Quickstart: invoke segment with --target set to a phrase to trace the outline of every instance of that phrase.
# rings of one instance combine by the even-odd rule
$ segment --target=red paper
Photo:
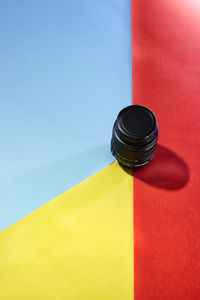
[[[140,104],[151,108],[157,117],[159,128],[159,145],[156,156],[151,163],[134,174],[134,231],[135,239],[134,262],[134,275],[135,281],[134,286],[135,300],[168,300],[200,299],[200,2],[196,1],[134,0],[132,4],[132,40],[133,62],[133,104]]]

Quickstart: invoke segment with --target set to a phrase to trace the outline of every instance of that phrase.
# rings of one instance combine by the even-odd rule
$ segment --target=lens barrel
[[[151,110],[144,106],[136,105],[131,105],[121,110],[114,124],[112,135],[111,144],[111,152],[122,166],[133,168],[137,168],[142,166],[146,164],[152,160],[155,154],[156,147],[158,138],[158,128],[157,121],[155,116]]]

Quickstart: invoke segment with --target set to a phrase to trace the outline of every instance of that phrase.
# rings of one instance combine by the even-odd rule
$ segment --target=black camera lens
[[[122,166],[131,168],[135,168],[140,167],[146,164],[152,160],[155,154],[158,136],[158,128],[156,118],[152,111],[145,106],[135,105],[131,105],[121,110],[114,124],[111,142],[111,152]]]

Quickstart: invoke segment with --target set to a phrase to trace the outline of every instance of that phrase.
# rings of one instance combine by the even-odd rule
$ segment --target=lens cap
[[[112,153],[121,165],[131,168],[135,168],[140,167],[146,164],[152,160],[155,154],[158,136],[158,128],[156,118],[152,111],[145,106],[135,105],[131,105],[121,110],[114,124],[111,142],[111,149]]]

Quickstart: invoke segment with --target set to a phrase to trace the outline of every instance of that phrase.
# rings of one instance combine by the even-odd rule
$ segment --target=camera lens
[[[121,110],[114,124],[111,142],[111,152],[122,166],[131,168],[135,168],[140,167],[146,164],[152,160],[155,154],[158,136],[158,128],[156,118],[152,111],[145,106],[135,105],[131,105]]]

